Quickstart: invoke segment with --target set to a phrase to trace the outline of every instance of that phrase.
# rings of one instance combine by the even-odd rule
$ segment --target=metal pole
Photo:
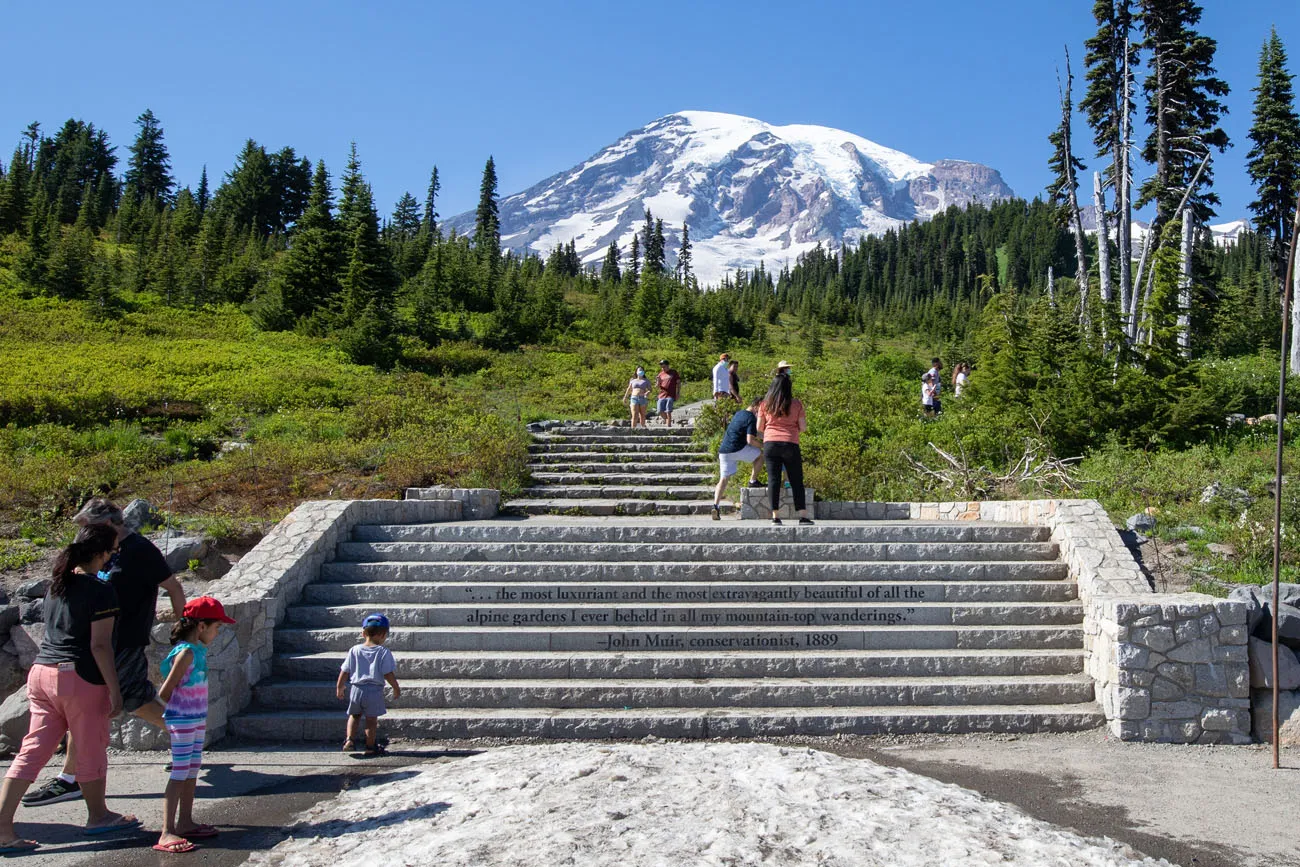
[[[1283,291],[1283,316],[1281,346],[1281,358],[1277,404],[1277,446],[1275,466],[1272,607],[1272,727],[1273,769],[1280,769],[1280,723],[1279,634],[1280,575],[1281,553],[1281,518],[1285,405],[1285,388],[1289,362],[1288,334],[1290,323],[1294,274],[1298,246],[1300,242],[1300,196],[1298,196],[1293,222],[1293,228]]]

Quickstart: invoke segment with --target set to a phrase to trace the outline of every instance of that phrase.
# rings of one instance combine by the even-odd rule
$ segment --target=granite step
[[[503,630],[544,625],[559,629],[599,625],[614,629],[654,629],[684,625],[742,627],[779,625],[789,629],[819,629],[823,627],[865,625],[1062,625],[1083,623],[1083,608],[1080,604],[1028,602],[925,602],[909,599],[902,601],[788,603],[784,602],[731,605],[723,603],[669,603],[612,605],[605,603],[421,603],[389,604],[384,611],[395,630],[416,627],[496,627]],[[285,625],[318,628],[358,625],[374,608],[368,604],[321,605],[295,604],[286,609]]]
[[[712,500],[674,500],[631,498],[622,499],[604,498],[539,498],[535,499],[516,499],[506,502],[502,508],[504,513],[518,515],[565,515],[591,517],[607,516],[612,517],[643,515],[648,516],[684,516],[709,514],[713,505]]]
[[[620,486],[698,486],[717,481],[717,475],[708,473],[674,472],[657,473],[653,472],[626,473],[594,472],[560,472],[532,471],[531,478],[541,486],[593,486],[597,487]]]
[[[679,444],[692,441],[691,433],[680,433],[675,431],[670,434],[665,433],[645,434],[640,433],[634,434],[623,433],[619,434],[554,433],[533,435],[533,441],[540,444],[555,443],[639,444]]]
[[[676,519],[671,521],[565,518],[561,519],[508,519],[504,520],[393,525],[364,524],[355,526],[352,539],[361,542],[549,543],[685,544],[716,544],[732,546],[774,543],[977,543],[1021,543],[1051,541],[1047,528],[1023,525],[964,522],[863,521],[853,522],[818,522],[811,527],[789,523],[778,527],[762,521],[722,521]],[[732,548],[734,557],[741,553]]]
[[[801,708],[767,709],[740,708],[570,709],[493,708],[423,709],[392,708],[384,718],[384,731],[391,737],[419,739],[463,739],[488,737],[570,739],[599,739],[656,737],[685,739],[774,737],[792,735],[817,736],[841,734],[890,735],[933,733],[1024,733],[1081,731],[1100,727],[1105,721],[1099,706],[1092,702],[1060,705],[1028,705]],[[257,708],[231,719],[230,733],[242,738],[288,742],[339,740],[341,726],[339,709],[289,711]]]
[[[699,451],[677,451],[673,452],[621,451],[614,450],[600,451],[584,450],[586,451],[533,451],[530,455],[530,461],[533,465],[552,463],[568,464],[573,463],[603,463],[608,464],[631,463],[665,463],[715,466],[715,460],[709,452]]]
[[[400,659],[401,679],[473,678],[478,679],[590,678],[654,679],[745,678],[1030,676],[1079,674],[1083,665],[1082,649],[1028,650],[914,650],[904,655],[892,650],[813,651],[639,652],[602,652],[568,653],[493,651],[408,651]],[[337,677],[342,654],[337,652],[276,654],[273,664],[275,676],[288,680],[331,680]]]
[[[531,454],[560,454],[609,453],[632,454],[652,453],[657,454],[701,454],[698,447],[689,441],[685,441],[678,443],[568,443],[564,442],[544,443],[537,443],[527,446]]]
[[[403,582],[629,582],[654,584],[677,581],[713,583],[725,581],[758,582],[858,581],[883,582],[938,581],[1039,581],[1064,580],[1069,573],[1064,563],[1056,562],[887,561],[866,564],[853,561],[802,561],[778,562],[623,562],[559,561],[537,562],[451,562],[387,561],[369,563],[333,562],[322,565],[319,580],[324,583]]]
[[[609,626],[552,628],[520,627],[507,629],[474,627],[409,627],[394,629],[386,643],[394,651],[550,651],[554,652],[629,651],[842,650],[890,650],[902,651],[948,649],[985,650],[1034,649],[1076,649],[1082,647],[1082,626],[1075,624],[1021,626],[959,625],[816,627],[805,628],[750,626],[741,628],[705,627],[613,628]],[[279,627],[275,635],[276,652],[345,652],[357,642],[358,629],[355,622],[348,626],[311,628]]]
[[[521,498],[550,500],[594,498],[624,500],[630,499],[683,500],[707,499],[711,502],[714,491],[713,487],[708,485],[675,486],[671,485],[619,486],[558,485],[554,486],[535,486],[524,488],[521,492]]]
[[[402,709],[433,708],[445,709],[491,707],[565,709],[596,709],[682,707],[875,707],[928,706],[1070,704],[1092,701],[1094,689],[1091,679],[1080,674],[1046,676],[886,678],[825,678],[798,680],[789,678],[641,679],[470,680],[402,678]],[[262,706],[286,709],[336,709],[339,704],[334,680],[281,680],[273,677],[254,687],[254,700]]]
[[[752,543],[740,551],[730,544],[689,543],[515,542],[433,542],[395,541],[391,542],[343,542],[336,547],[336,562],[513,562],[536,563],[552,560],[575,562],[655,562],[718,563],[799,561],[910,562],[949,561],[986,562],[1057,561],[1059,548],[1052,542],[1018,543],[984,542],[800,542]]]
[[[351,584],[321,583],[307,586],[302,603],[313,605],[369,604],[373,605],[520,602],[581,602],[636,603],[651,599],[699,603],[833,600],[865,602],[882,598],[910,598],[924,602],[1069,602],[1077,599],[1077,588],[1072,582],[1056,581],[1014,581],[922,582],[902,584],[881,584],[845,582],[766,583],[762,582],[709,584],[686,582],[667,582],[648,587],[640,583],[467,583],[368,582]]]
[[[716,464],[711,461],[649,463],[641,462],[607,462],[575,463],[564,462],[544,463],[534,462],[529,464],[530,471],[535,476],[539,473],[574,474],[637,474],[657,477],[675,474],[694,474],[703,475],[716,479]]]

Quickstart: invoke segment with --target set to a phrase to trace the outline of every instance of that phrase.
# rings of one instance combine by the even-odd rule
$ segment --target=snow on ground
[[[757,744],[567,744],[495,748],[473,757],[429,765],[408,778],[365,785],[305,812],[291,838],[246,863],[287,867],[346,867],[350,865],[626,865],[741,865],[849,867],[962,867],[997,864],[1030,867],[1099,867],[1103,865],[1169,865],[1143,857],[1113,840],[1084,838],[975,793],[902,770],[812,750]]]

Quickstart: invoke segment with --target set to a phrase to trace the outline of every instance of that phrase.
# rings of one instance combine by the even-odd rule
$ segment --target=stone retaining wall
[[[253,686],[271,671],[274,629],[284,617],[286,608],[300,597],[305,586],[317,578],[321,565],[333,559],[338,542],[347,540],[356,524],[389,523],[429,523],[463,519],[467,503],[477,499],[469,494],[436,499],[394,500],[312,501],[302,503],[272,529],[226,576],[210,585],[207,592],[219,599],[238,625],[223,628],[215,644],[208,651],[209,684],[208,743],[225,735],[227,720],[250,702]],[[166,749],[166,734],[130,716],[113,725],[112,746],[128,749]],[[156,624],[149,654],[153,672],[170,649],[170,622]]]
[[[899,503],[818,502],[818,517],[830,520],[972,520],[1048,526],[1074,581],[1085,610],[1085,670],[1092,677],[1111,732],[1122,739],[1186,743],[1251,743],[1250,685],[1247,623],[1248,603],[1193,593],[1156,595],[1100,504],[1092,500],[1026,500]]]
[[[481,520],[493,518],[499,513],[501,496],[498,490],[481,488],[471,489],[436,486],[435,487],[407,488],[404,493],[404,500],[424,500],[428,501],[453,500],[462,503],[463,520]]]
[[[760,488],[742,488],[739,506],[739,512],[741,520],[770,520],[771,512],[768,491],[766,486]],[[787,487],[782,488],[778,515],[783,519],[798,519],[798,513],[794,506],[793,491]],[[814,503],[814,488],[805,487],[805,497],[806,513],[809,518],[824,517],[821,513],[822,503]]]

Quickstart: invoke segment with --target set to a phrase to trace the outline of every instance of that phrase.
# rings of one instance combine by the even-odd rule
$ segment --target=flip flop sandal
[[[203,839],[212,838],[218,836],[220,832],[218,828],[210,824],[200,824],[193,829],[181,835],[188,839]]]
[[[16,854],[33,851],[39,848],[41,844],[34,841],[22,839],[17,839],[11,843],[0,846],[0,855],[5,855]]]
[[[136,829],[142,826],[142,821],[133,816],[121,816],[119,820],[110,824],[92,827],[83,829],[82,836],[97,836],[117,832]]]
[[[201,848],[188,840],[183,839],[167,844],[156,844],[152,846],[152,849],[157,851],[176,854],[192,852]]]

